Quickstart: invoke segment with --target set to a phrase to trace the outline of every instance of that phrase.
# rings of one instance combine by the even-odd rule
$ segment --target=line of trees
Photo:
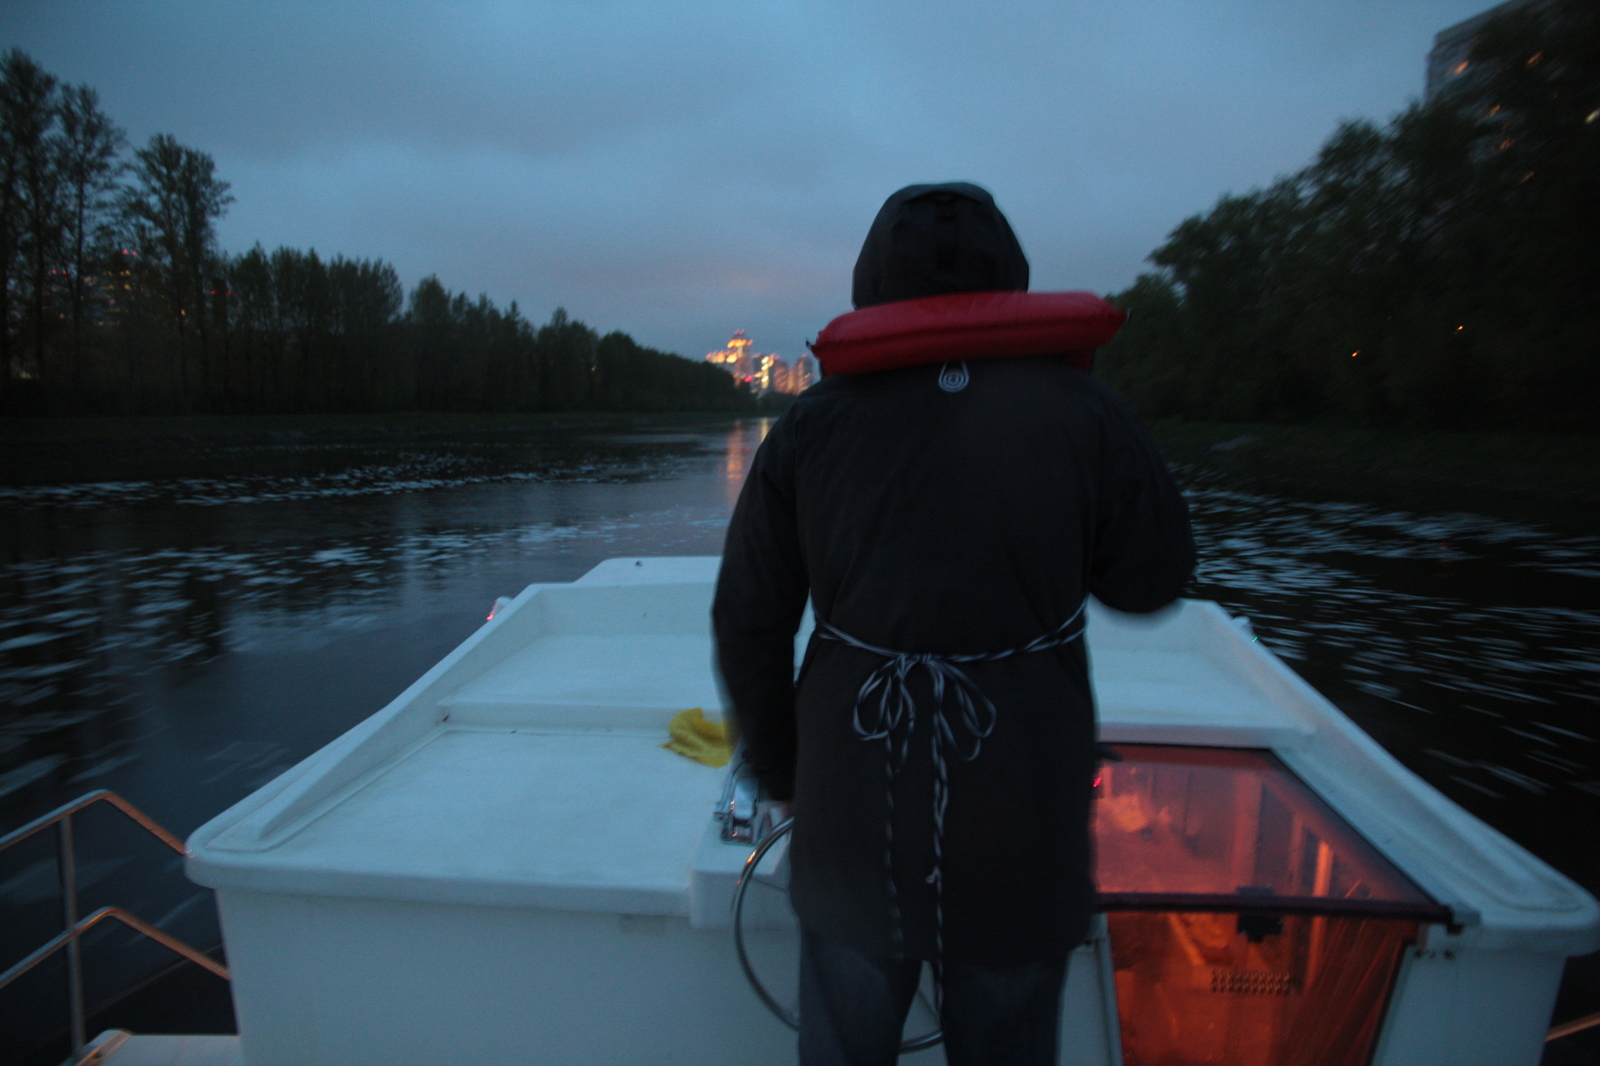
[[[1509,427],[1587,433],[1600,431],[1600,45],[1600,7],[1587,0],[1556,0],[1505,12],[1479,33],[1464,70],[1434,99],[1412,105],[1382,129],[1364,120],[1343,123],[1307,169],[1243,196],[1223,196],[1210,212],[1186,219],[1148,259],[1158,268],[1112,299],[1133,313],[1120,338],[1101,352],[1100,371],[1150,416],[1232,420],[1330,419],[1367,425],[1451,428]]]
[[[640,346],[622,332],[603,336],[557,309],[548,323],[537,327],[511,307],[450,292],[432,275],[406,296],[392,264],[285,248],[228,255],[217,246],[215,225],[234,200],[210,156],[161,133],[130,153],[126,136],[103,112],[92,87],[61,84],[23,52],[13,49],[0,58],[0,412],[34,414],[439,410],[566,411],[754,410],[757,400],[717,367]]]

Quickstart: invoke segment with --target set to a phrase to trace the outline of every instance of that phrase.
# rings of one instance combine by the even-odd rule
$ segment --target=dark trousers
[[[920,979],[921,961],[875,959],[801,929],[799,1066],[893,1066],[897,1061],[902,1029]],[[1054,1066],[1057,1060],[1059,1016],[1067,959],[1009,967],[994,967],[946,963],[943,968],[943,997],[941,1020],[948,1066]]]

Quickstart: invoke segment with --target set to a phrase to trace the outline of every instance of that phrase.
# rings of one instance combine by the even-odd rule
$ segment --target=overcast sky
[[[1121,290],[1182,218],[1305,165],[1341,118],[1386,120],[1419,95],[1432,34],[1489,6],[1487,0],[989,0],[857,0],[507,0],[228,3],[217,0],[6,0],[0,7],[0,46],[21,48],[62,80],[90,84],[135,145],[162,131],[212,155],[237,200],[218,227],[226,251],[283,245],[393,262],[407,288],[431,272],[453,291],[484,293],[542,323],[557,305],[603,332],[621,328],[642,343],[697,358],[743,327],[759,349],[793,358],[828,319],[849,309],[850,269],[870,221],[887,194],[914,181],[973,180],[992,190],[1030,255],[1034,289]]]

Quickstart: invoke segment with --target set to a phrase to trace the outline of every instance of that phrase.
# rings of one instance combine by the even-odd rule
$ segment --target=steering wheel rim
[[[745,862],[735,886],[732,905],[734,942],[741,967],[752,989],[771,1013],[791,1029],[798,1031],[800,1022],[798,1014],[777,1001],[757,975],[749,959],[744,940],[743,920],[744,902],[748,886],[755,878],[755,872],[766,855],[780,840],[792,831],[793,817],[774,826],[756,846]],[[905,1054],[934,1046],[942,1042],[942,1029],[936,1027],[931,1033],[901,1041],[900,1054]],[[919,989],[917,997],[925,999]]]

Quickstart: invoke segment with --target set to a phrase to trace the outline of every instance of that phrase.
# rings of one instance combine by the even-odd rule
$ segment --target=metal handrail
[[[101,908],[79,922],[75,930],[79,936],[106,918],[116,920],[224,979],[230,979],[230,974],[227,968],[196,948],[118,907],[108,906]],[[73,934],[65,930],[0,975],[0,988],[4,987],[68,943]]]
[[[1551,1029],[1546,1037],[1546,1043],[1583,1031],[1593,1028],[1600,1027],[1600,1011],[1593,1014],[1566,1022],[1555,1026]]]
[[[110,804],[179,855],[188,854],[182,841],[126,800],[109,790],[97,790],[79,797],[0,838],[0,852],[51,826],[57,827],[59,883],[62,891],[64,928],[62,932],[0,975],[0,990],[64,947],[67,951],[71,1053],[75,1060],[87,1044],[81,949],[80,939],[86,931],[103,920],[112,918],[226,980],[230,978],[229,970],[194,947],[117,907],[104,907],[85,918],[79,919],[72,814],[99,802]]]

